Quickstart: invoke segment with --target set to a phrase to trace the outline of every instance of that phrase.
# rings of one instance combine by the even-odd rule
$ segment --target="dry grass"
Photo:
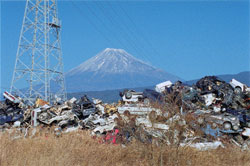
[[[62,137],[56,138],[51,134],[47,137],[42,133],[34,138],[11,140],[8,135],[2,135],[0,139],[1,140],[0,147],[0,166],[19,165],[31,166],[38,165],[46,166],[55,165],[75,165],[108,166],[112,165],[116,166],[131,165],[142,166],[161,165],[178,165],[182,166],[191,165],[207,165],[209,166],[214,165],[249,166],[250,164],[250,152],[244,152],[236,148],[219,149],[215,150],[202,152],[189,148],[181,148],[165,146],[146,145],[135,141],[125,147],[120,145],[100,144],[97,139],[93,139],[87,131],[79,131],[63,135]]]
[[[242,151],[238,148],[228,145],[226,149],[220,148],[215,150],[205,151],[199,151],[195,149],[184,147],[177,147],[168,146],[164,144],[156,146],[155,144],[143,144],[135,140],[125,147],[120,145],[106,144],[100,144],[98,139],[93,139],[88,131],[79,131],[65,134],[61,137],[55,137],[52,132],[49,135],[49,130],[43,129],[38,132],[34,138],[24,138],[13,140],[6,134],[0,135],[0,166],[18,165],[23,166],[31,166],[38,165],[45,166],[56,165],[65,166],[71,165],[110,166],[122,166],[126,165],[133,166],[161,166],[165,165],[170,166],[209,166],[213,165],[228,166],[250,166],[250,152]],[[162,108],[158,103],[154,104],[159,108],[170,113],[170,117],[176,114],[179,114],[179,108],[175,102],[170,98],[168,102],[170,106]],[[156,115],[152,115],[153,120],[160,121],[167,121],[162,117],[157,117]],[[135,124],[131,123],[126,124],[122,123],[119,127],[128,127],[130,128]],[[185,121],[192,120],[192,118],[186,117]],[[179,131],[185,130],[180,127]],[[127,115],[132,119],[135,117]],[[121,119],[117,122],[123,122]],[[177,126],[173,126],[175,130]],[[167,138],[171,138],[170,134]]]

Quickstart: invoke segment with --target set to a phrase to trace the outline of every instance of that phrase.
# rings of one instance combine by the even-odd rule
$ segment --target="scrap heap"
[[[106,104],[97,99],[90,100],[86,95],[79,99],[73,98],[63,103],[58,102],[52,105],[38,98],[33,107],[24,104],[21,98],[12,95],[7,92],[4,92],[5,102],[0,102],[0,127],[3,132],[7,132],[14,128],[20,130],[19,139],[21,133],[25,137],[31,137],[35,135],[37,128],[42,128],[47,127],[52,128],[56,136],[60,136],[64,133],[76,130],[91,130],[92,134],[100,138],[101,142],[107,142],[115,144],[128,144],[133,138],[144,143],[154,143],[158,144],[162,143],[170,145],[189,146],[202,150],[226,146],[228,144],[234,144],[245,149],[250,149],[250,88],[234,79],[229,84],[214,76],[206,76],[191,86],[186,85],[179,81],[172,83],[168,81],[156,85],[155,90],[146,89],[142,92],[136,92],[132,90],[125,90],[120,93],[121,99],[118,103]]]

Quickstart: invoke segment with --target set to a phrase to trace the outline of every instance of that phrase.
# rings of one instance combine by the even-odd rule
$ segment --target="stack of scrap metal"
[[[136,139],[144,143],[164,143],[170,145],[177,145],[194,147],[201,150],[216,148],[220,146],[225,147],[220,140],[228,140],[228,142],[236,144],[244,149],[249,149],[250,141],[250,88],[234,79],[228,83],[214,76],[206,76],[191,86],[184,84],[180,81],[173,83],[169,81],[157,84],[155,90],[146,89],[142,92],[137,92],[133,90],[126,90],[120,92],[121,100],[116,103],[110,104],[104,103],[98,99],[91,100],[85,95],[79,99],[73,98],[68,101],[52,104],[38,98],[33,106],[29,106],[25,105],[22,99],[7,92],[4,93],[5,101],[0,101],[0,126],[2,131],[7,131],[11,128],[19,128],[26,131],[31,128],[46,127],[53,128],[57,137],[63,133],[78,130],[91,130],[93,135],[97,135],[103,138],[102,142],[109,141],[107,142],[128,144],[132,139]],[[111,142],[108,138],[112,138]]]

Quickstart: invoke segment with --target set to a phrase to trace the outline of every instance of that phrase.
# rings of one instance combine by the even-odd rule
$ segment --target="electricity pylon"
[[[58,18],[57,5],[57,0],[27,0],[26,3],[25,11],[19,41],[14,71],[11,86],[11,93],[19,96],[27,100],[31,104],[33,104],[36,98],[40,98],[49,102],[52,102],[55,98],[65,100],[66,98],[62,56],[61,43],[60,37],[61,23]]]

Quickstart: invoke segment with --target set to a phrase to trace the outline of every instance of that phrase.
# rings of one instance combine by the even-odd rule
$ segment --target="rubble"
[[[242,135],[247,137],[250,138],[250,128],[245,128],[245,129],[242,133]]]
[[[222,143],[221,141],[216,141],[212,142],[207,142],[201,143],[197,143],[187,144],[189,145],[185,144],[181,144],[182,147],[187,146],[198,149],[198,150],[203,151],[207,150],[216,149],[219,147],[225,148],[225,147]]]
[[[250,92],[250,88],[246,85],[240,82],[235,79],[233,79],[230,81],[230,85],[234,88],[235,93],[240,94],[238,93],[245,92]]]
[[[166,89],[171,87],[172,86],[172,82],[170,81],[165,81],[167,82],[160,83],[156,85],[155,90],[156,92],[161,93],[165,91],[166,91]]]
[[[142,102],[144,100],[143,93],[141,92],[136,92],[132,90],[124,90],[124,92],[121,92],[120,95],[122,97],[122,101],[126,103],[131,103]]]
[[[35,103],[35,107],[40,107],[46,105],[50,104],[49,103],[43,100],[38,98]]]
[[[91,100],[85,95],[79,99],[73,98],[64,102],[49,103],[41,99],[37,99],[33,106],[25,105],[22,99],[7,92],[4,92],[5,101],[0,103],[0,126],[2,131],[10,131],[13,127],[21,130],[25,138],[29,135],[27,131],[31,131],[30,137],[34,136],[39,126],[54,128],[55,136],[60,136],[64,133],[80,130],[90,130],[92,134],[100,137],[102,142],[116,144],[118,143],[125,144],[129,143],[132,139],[136,139],[144,143],[163,143],[176,146],[186,146],[202,150],[215,149],[219,147],[226,147],[227,143],[234,144],[244,149],[249,149],[250,129],[250,94],[249,87],[234,79],[229,84],[221,80],[214,76],[206,76],[191,86],[186,85],[179,81],[174,83],[167,81],[156,85],[155,90],[146,89],[142,92],[137,92],[133,90],[125,90],[120,93],[121,101],[110,104],[104,103],[98,99]],[[15,139],[20,138],[20,136],[15,136]]]

